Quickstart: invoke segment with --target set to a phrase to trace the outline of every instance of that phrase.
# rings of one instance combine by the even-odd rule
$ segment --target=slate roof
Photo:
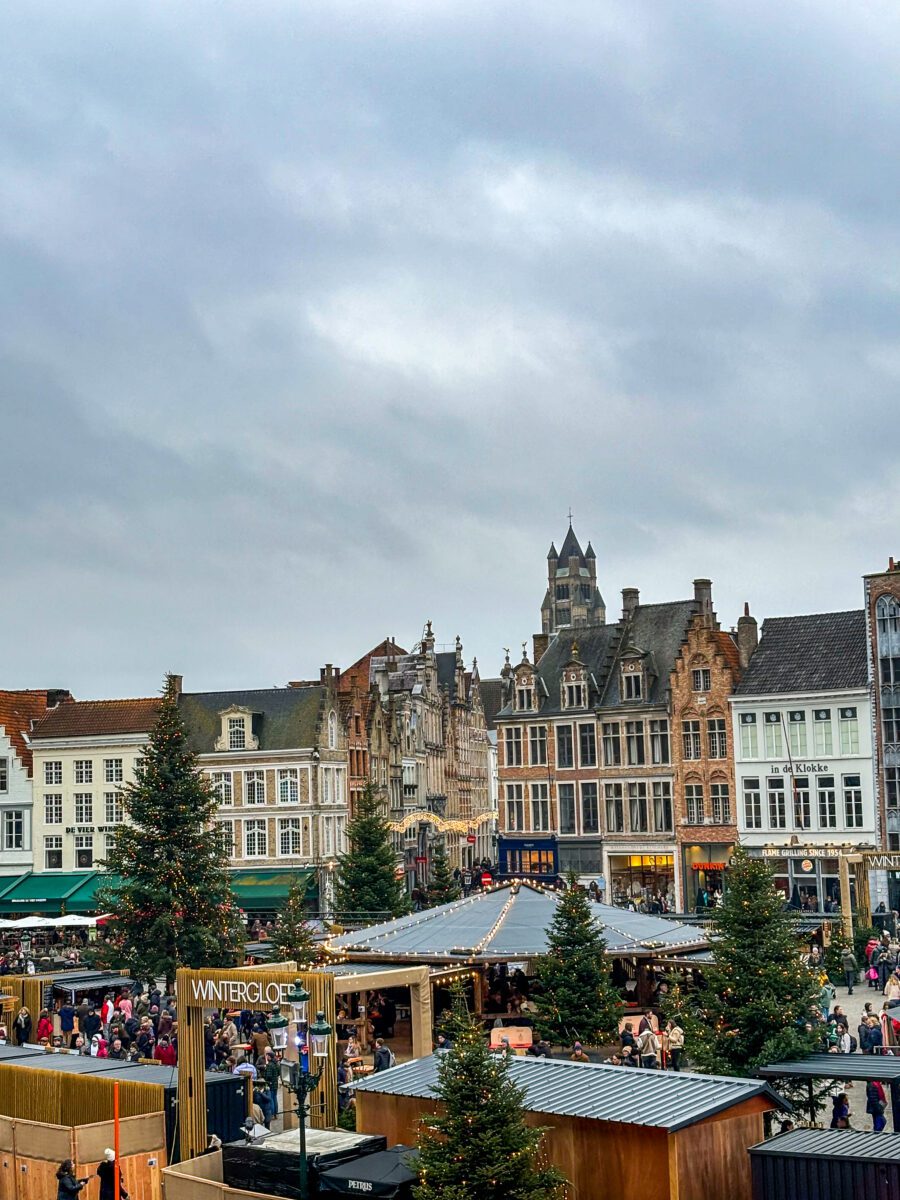
[[[766,619],[763,624],[759,644],[735,692],[736,696],[750,696],[867,688],[868,677],[865,611],[861,609],[841,612]]]
[[[577,538],[571,525],[570,524],[558,557],[560,565],[568,566],[568,560],[572,557],[577,557],[580,561],[581,566],[586,566],[585,557]]]
[[[480,691],[484,713],[485,724],[488,730],[496,729],[496,718],[503,705],[503,680],[499,678],[492,678],[488,679],[481,679],[479,683]]]
[[[577,642],[578,656],[588,672],[589,707],[621,705],[617,664],[628,651],[637,650],[643,655],[648,688],[640,704],[659,704],[665,701],[671,674],[698,605],[693,599],[659,604],[638,605],[630,622],[562,629],[552,638],[537,667],[539,708],[543,715],[561,714],[561,682],[563,669],[573,656],[573,647]],[[499,715],[505,717],[514,716],[510,700]]]
[[[488,962],[533,958],[547,951],[546,931],[555,913],[559,894],[524,883],[517,886],[508,883],[451,903],[335,937],[328,945],[335,950],[377,960],[383,958],[416,961],[473,961]],[[642,957],[687,947],[705,947],[708,936],[703,929],[606,905],[591,904],[592,917],[604,935],[610,954]]]
[[[53,738],[102,736],[143,733],[149,732],[156,720],[161,701],[159,697],[92,701],[64,701],[45,715],[35,727],[31,736],[32,742]]]
[[[642,703],[653,704],[664,702],[669,686],[670,678],[692,619],[698,609],[697,602],[693,599],[656,604],[639,605],[635,610],[619,655],[619,659],[632,650],[643,652],[647,687]],[[603,706],[621,704],[619,670],[614,670],[609,673],[601,702]]]
[[[457,698],[455,684],[456,668],[456,655],[454,651],[436,652],[435,657],[437,676],[439,687],[446,689],[451,703],[456,702],[458,698],[464,701],[465,697]]]
[[[30,743],[32,726],[46,714],[48,705],[48,695],[52,699],[55,693],[44,690],[24,690],[22,691],[0,691],[0,726],[6,733],[20,762],[26,770],[28,775],[32,776],[32,753]]]
[[[254,715],[253,732],[259,740],[259,749],[263,751],[311,748],[316,744],[321,709],[326,695],[326,688],[319,684],[310,686],[202,693],[184,693],[179,698],[179,710],[187,728],[189,745],[196,753],[212,753],[215,749],[215,742],[221,735],[220,713],[233,706],[249,709]]]
[[[790,1106],[761,1080],[677,1072],[638,1070],[616,1066],[513,1055],[509,1060],[510,1079],[524,1090],[524,1107],[530,1111],[675,1131],[679,1131],[755,1097],[765,1097],[771,1108],[789,1112]],[[353,1086],[359,1091],[427,1099],[434,1097],[439,1055],[429,1055],[369,1076]]]

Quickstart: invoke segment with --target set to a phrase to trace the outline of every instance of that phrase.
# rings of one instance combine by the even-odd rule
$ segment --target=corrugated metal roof
[[[856,1053],[852,1054],[824,1054],[812,1055],[808,1059],[775,1063],[758,1068],[756,1074],[763,1078],[793,1077],[798,1078],[828,1078],[842,1080],[877,1080],[881,1081],[900,1080],[900,1057],[892,1055],[866,1055]]]
[[[785,1157],[862,1159],[882,1161],[900,1161],[900,1135],[885,1132],[877,1133],[866,1131],[819,1129],[797,1129],[777,1136],[750,1148],[751,1155],[767,1155]]]
[[[790,1107],[762,1081],[678,1072],[657,1071],[529,1057],[510,1058],[510,1078],[525,1091],[525,1106],[532,1111],[677,1131],[755,1096],[765,1096],[773,1107],[787,1111]],[[432,1054],[375,1074],[353,1086],[362,1091],[427,1099],[433,1097],[439,1058]]]
[[[332,949],[372,958],[407,959],[413,961],[495,961],[533,958],[547,952],[546,930],[555,914],[559,894],[528,883],[505,884],[457,901],[337,937],[328,944]],[[591,904],[591,912],[606,941],[609,954],[642,957],[682,949],[704,947],[709,939],[702,929],[610,906]]]

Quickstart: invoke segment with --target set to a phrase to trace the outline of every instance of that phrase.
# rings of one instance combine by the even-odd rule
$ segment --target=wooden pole
[[[113,1092],[114,1126],[114,1187],[114,1200],[120,1200],[121,1190],[120,1143],[120,1119],[119,1096],[119,1084],[115,1081]]]

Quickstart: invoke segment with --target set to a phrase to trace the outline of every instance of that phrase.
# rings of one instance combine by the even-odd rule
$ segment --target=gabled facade
[[[809,908],[828,910],[841,903],[840,860],[842,852],[875,847],[877,836],[871,713],[867,664],[865,611],[852,611],[768,619],[763,623],[760,642],[731,699],[737,817],[740,840],[751,852],[771,860],[784,899]]]
[[[61,701],[72,699],[67,691],[49,690],[0,691],[0,876],[17,875],[33,868],[33,761],[31,736],[34,725]]]
[[[373,660],[403,657],[408,653],[391,638],[386,638],[351,666],[338,674],[338,686],[342,718],[345,724],[348,744],[349,798],[351,816],[355,810],[358,799],[370,780],[381,790],[388,804],[390,749],[389,720],[378,691],[371,683],[371,665]]]
[[[607,902],[673,908],[679,903],[675,866],[674,782],[670,722],[670,677],[698,606],[695,600],[641,606],[638,589],[624,589],[622,619],[611,625],[596,623],[535,637],[538,659],[533,665],[524,652],[520,664],[504,666],[505,703],[497,718],[500,786],[499,863],[501,874],[537,877],[571,871],[598,879]]]
[[[900,852],[900,565],[891,558],[885,571],[864,576],[868,682],[871,701],[875,772],[877,831],[879,849]],[[900,904],[900,871],[878,872],[878,900],[884,900],[892,910]]]
[[[233,868],[303,868],[316,870],[321,909],[328,909],[337,856],[345,850],[348,813],[348,755],[346,727],[341,717],[337,672],[330,664],[322,669],[319,682],[258,690],[180,694],[179,709],[191,746],[219,794],[218,821],[231,848],[230,861]]]
[[[397,851],[410,889],[426,879],[433,844],[442,839],[452,864],[464,869],[491,855],[491,749],[481,697],[477,665],[466,671],[459,637],[453,650],[437,650],[431,623],[427,622],[423,638],[412,653],[371,657],[370,677],[389,731],[390,763],[388,768],[390,815],[397,828]],[[441,828],[443,822],[454,822],[459,827],[449,832]],[[436,820],[417,820],[417,814],[432,814]]]
[[[698,610],[691,622],[671,678],[672,738],[671,748],[675,775],[674,795],[676,836],[683,908],[687,910],[713,908],[723,893],[727,868],[738,836],[734,776],[734,744],[729,699],[741,676],[741,640],[748,656],[755,644],[755,621],[747,611],[740,621],[738,633],[721,631],[712,603],[712,588],[709,580],[696,580],[694,586]]]

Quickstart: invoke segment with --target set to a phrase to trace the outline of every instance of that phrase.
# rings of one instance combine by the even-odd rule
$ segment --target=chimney
[[[700,578],[693,581],[694,591],[694,600],[698,607],[699,613],[705,620],[711,620],[713,611],[712,600],[712,580]]]
[[[739,619],[737,625],[737,641],[741,665],[742,669],[746,669],[758,644],[758,627],[756,619],[750,614],[749,603],[744,604],[744,613]]]
[[[179,674],[170,673],[169,677],[170,685],[174,695],[179,696],[183,693],[183,676]]]
[[[622,602],[623,606],[622,615],[622,619],[626,621],[630,620],[639,604],[639,589],[631,587],[622,589]]]
[[[548,633],[533,634],[533,661],[536,666],[546,651],[550,640]]]

